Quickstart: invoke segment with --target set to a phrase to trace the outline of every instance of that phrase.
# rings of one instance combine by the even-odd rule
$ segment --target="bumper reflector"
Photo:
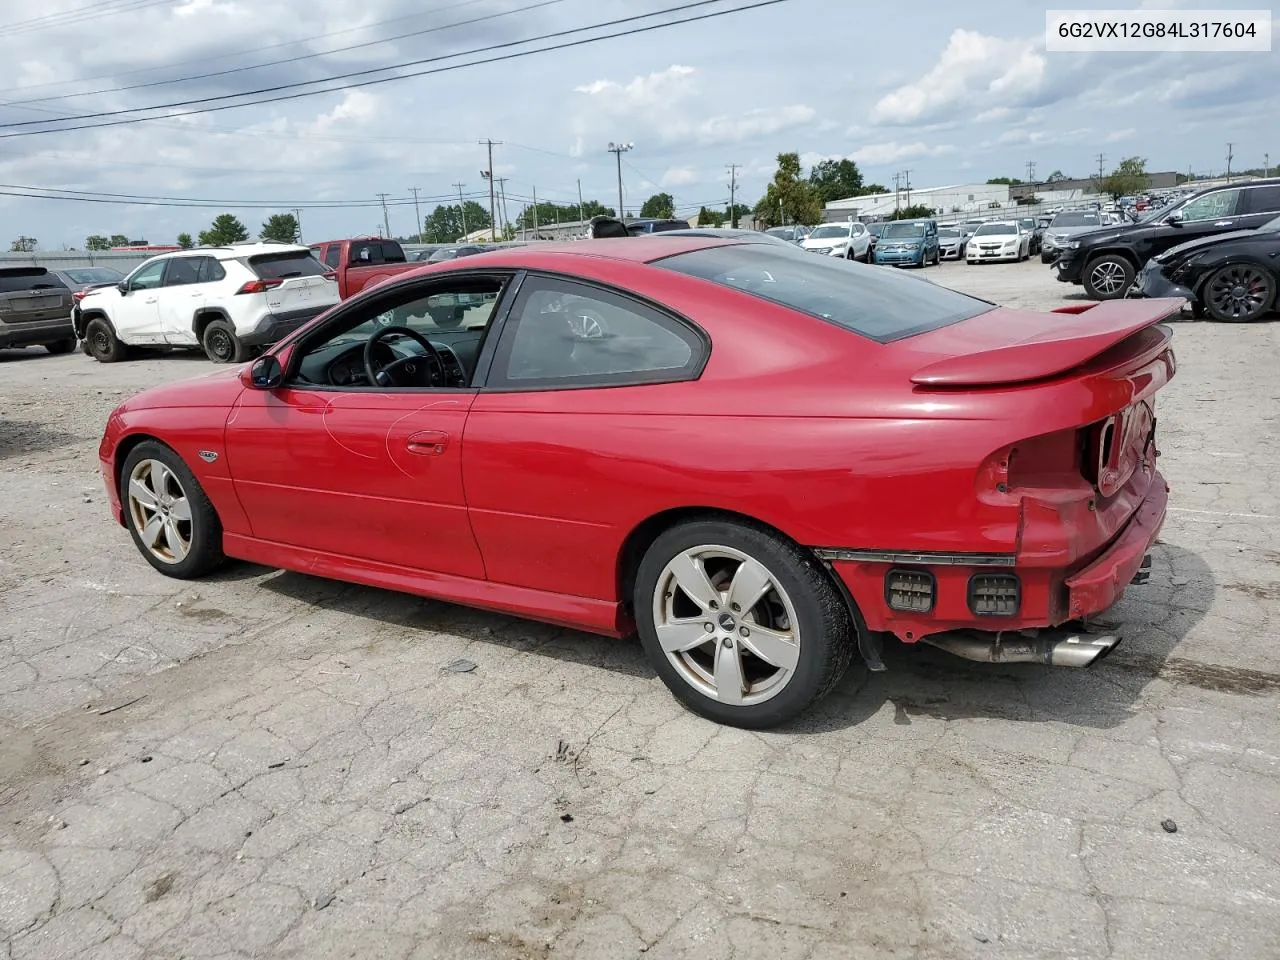
[[[886,573],[885,586],[885,595],[888,606],[893,610],[917,613],[926,613],[932,610],[934,604],[936,588],[933,575],[926,571],[901,569],[895,568]]]
[[[1013,616],[1017,614],[1020,604],[1020,583],[1017,577],[1011,574],[976,574],[970,579],[968,591],[968,600],[970,611],[979,616]]]

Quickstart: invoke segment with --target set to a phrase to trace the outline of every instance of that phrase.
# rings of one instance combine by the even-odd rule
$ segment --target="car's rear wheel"
[[[120,342],[110,324],[102,318],[94,318],[88,324],[85,331],[85,339],[90,356],[102,363],[118,362],[126,357],[127,351],[125,345]]]
[[[1205,310],[1212,319],[1221,322],[1249,322],[1260,318],[1268,312],[1275,300],[1276,286],[1274,278],[1265,270],[1250,264],[1236,264],[1222,267],[1209,276],[1202,289],[1202,298]]]
[[[45,344],[45,349],[51,354],[59,355],[69,353],[75,349],[77,342],[75,338],[69,338]]]
[[[1096,300],[1107,300],[1121,298],[1126,294],[1134,278],[1134,268],[1128,260],[1121,255],[1107,254],[1089,261],[1084,268],[1083,285],[1088,295]]]
[[[197,480],[179,456],[171,448],[150,439],[136,446],[126,458],[119,477],[120,494],[127,525],[138,549],[153,567],[165,575],[180,579],[196,578],[222,563],[222,530],[219,518]]]
[[[201,338],[203,348],[209,359],[216,363],[242,363],[249,359],[250,351],[238,338],[232,325],[224,319],[215,319],[206,326]]]
[[[754,729],[773,727],[793,719],[834,687],[853,660],[853,624],[848,608],[825,572],[810,554],[762,528],[744,523],[707,520],[686,523],[661,534],[644,555],[638,570],[633,600],[637,627],[648,658],[667,687],[692,710],[719,723]]]

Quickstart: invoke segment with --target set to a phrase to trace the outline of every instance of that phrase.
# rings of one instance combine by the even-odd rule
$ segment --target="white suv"
[[[201,347],[214,363],[237,363],[248,359],[255,349],[275,342],[340,301],[337,277],[315,258],[307,247],[271,242],[257,242],[218,247],[206,247],[161,255],[144,262],[118,285],[90,290],[72,311],[76,335],[85,342],[85,351],[102,363],[124,359],[130,346]]]

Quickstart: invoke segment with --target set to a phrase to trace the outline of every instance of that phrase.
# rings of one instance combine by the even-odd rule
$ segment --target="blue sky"
[[[22,234],[39,238],[43,247],[80,246],[90,233],[122,233],[160,243],[204,228],[220,209],[231,210],[254,231],[271,210],[235,206],[244,200],[288,206],[319,201],[375,202],[378,192],[389,194],[392,233],[415,231],[409,188],[419,187],[425,215],[440,196],[482,192],[483,138],[495,139],[495,170],[505,183],[513,215],[524,196],[572,203],[580,179],[584,196],[616,205],[616,172],[608,141],[634,142],[622,168],[628,207],[661,189],[674,194],[681,214],[728,201],[728,163],[739,164],[740,197],[751,204],[760,196],[779,151],[799,151],[807,164],[825,157],[853,157],[870,180],[888,184],[904,168],[919,187],[1023,175],[1032,160],[1038,171],[1084,175],[1128,155],[1145,156],[1150,169],[1221,171],[1231,140],[1237,168],[1280,162],[1280,54],[1085,54],[1044,52],[1044,7],[1022,2],[788,0],[770,7],[567,50],[291,101],[101,129],[0,138],[0,184],[229,201],[217,209],[184,209],[0,197],[0,243]],[[20,0],[0,0],[0,23],[28,22],[0,33],[0,56],[8,67],[0,94],[0,124],[214,97],[498,44],[676,6],[679,0],[503,0],[256,0],[68,0],[35,7]],[[382,219],[380,207],[303,210],[307,240],[374,232]],[[481,18],[478,22],[374,45],[388,37]],[[1266,6],[1196,0],[1193,9]],[[172,80],[242,67],[254,68],[185,83]],[[722,0],[703,11],[745,4],[748,0]],[[1055,0],[1054,8],[1094,7]],[[358,50],[317,56],[356,43]]]

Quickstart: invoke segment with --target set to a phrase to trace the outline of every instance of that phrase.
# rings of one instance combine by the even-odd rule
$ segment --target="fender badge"
[[[206,462],[211,463],[217,460],[218,456],[217,452],[209,450],[200,450],[198,453],[199,457]]]

